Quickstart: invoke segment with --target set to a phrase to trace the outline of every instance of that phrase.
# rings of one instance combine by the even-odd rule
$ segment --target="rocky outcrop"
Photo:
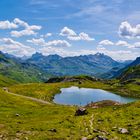
[[[75,113],[75,116],[81,116],[89,114],[88,113],[86,109],[87,108],[78,108]]]
[[[115,101],[107,100],[103,100],[105,101],[93,102],[85,106],[87,107],[94,108],[98,108],[110,106],[116,106],[121,105],[123,104]]]

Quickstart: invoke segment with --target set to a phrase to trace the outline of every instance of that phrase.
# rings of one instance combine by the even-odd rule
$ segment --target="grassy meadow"
[[[94,138],[98,135],[111,140],[136,140],[140,139],[140,101],[124,105],[99,108],[98,109],[88,108],[88,115],[82,116],[75,116],[75,110],[78,108],[75,106],[67,106],[54,104],[46,105],[29,100],[22,97],[18,97],[9,94],[1,89],[0,92],[0,139],[5,140],[5,139],[12,140],[59,140],[79,140],[84,137],[87,137],[89,140]],[[60,88],[65,87],[75,86],[93,88],[100,88],[105,90],[114,91],[125,95],[125,89],[129,90],[133,92],[139,90],[139,87],[134,88],[135,85],[131,86],[127,85],[127,84],[122,87],[122,90],[118,90],[120,86],[118,81],[106,82],[85,80],[80,83],[76,82],[44,83],[18,84],[7,87],[9,91],[14,93],[32,97],[37,98],[51,102],[55,94],[60,92]],[[120,128],[124,128],[128,130],[128,134],[121,134],[119,131]]]

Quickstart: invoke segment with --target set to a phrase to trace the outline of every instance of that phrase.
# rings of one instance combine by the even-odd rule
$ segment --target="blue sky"
[[[62,56],[71,56],[89,54],[94,54],[98,52],[104,53],[112,57],[117,60],[123,60],[134,59],[140,55],[140,1],[138,0],[0,0],[0,50],[18,56],[22,56],[26,55],[29,56],[36,52],[40,52],[45,55],[54,54],[58,54]]]

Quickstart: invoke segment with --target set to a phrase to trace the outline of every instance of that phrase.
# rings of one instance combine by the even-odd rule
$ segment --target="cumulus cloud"
[[[46,38],[52,36],[52,33],[48,33],[43,36]]]
[[[54,41],[50,41],[46,43],[47,46],[51,46],[64,47],[70,47],[72,45],[70,43],[65,40],[52,40]]]
[[[7,20],[5,21],[0,21],[0,29],[4,29],[2,30],[7,29],[14,29],[18,28],[18,25],[14,24],[16,23],[10,22]]]
[[[34,44],[35,45],[44,46],[48,47],[46,46],[57,47],[69,47],[72,45],[70,43],[65,40],[55,40],[47,42],[44,42],[46,41],[42,38],[36,39],[33,38],[32,40],[28,40],[26,41]]]
[[[24,27],[24,29],[19,31],[11,31],[11,36],[14,37],[19,37],[26,36],[35,35],[38,33],[36,31],[41,29],[42,27],[41,26],[33,25],[29,25],[28,23],[17,18],[15,18],[13,22],[14,22],[14,24],[18,25],[20,27]]]
[[[33,38],[34,39],[28,40],[26,41],[35,45],[42,46],[46,46],[46,43],[44,39],[42,38],[37,39]]]
[[[111,41],[109,40],[103,40],[99,42],[99,46],[110,46],[111,44],[111,46],[115,44]]]
[[[119,46],[129,47],[131,45],[129,43],[125,41],[120,40],[114,45]]]
[[[61,48],[47,47],[42,47],[44,48],[40,48],[39,51],[40,52],[45,55],[56,54],[63,56],[65,56],[66,52],[65,50]]]
[[[134,49],[138,48],[136,49],[140,48],[140,42],[131,43],[131,44],[126,41],[120,40],[116,42],[113,42],[108,40],[104,40],[100,42],[99,41],[98,48],[100,48],[104,46],[110,46],[114,45],[115,46],[126,47],[130,49],[133,49],[136,48]]]
[[[2,38],[0,39],[1,45],[0,50],[4,52],[12,54],[20,57],[21,56],[25,56],[23,55],[29,56],[34,53],[35,53],[35,49],[29,46],[27,46],[19,42],[12,40],[14,39],[8,38]]]
[[[130,26],[132,25],[126,21],[124,22],[122,22],[119,28],[119,32],[118,32],[121,37],[129,38],[140,37],[140,24],[138,24],[134,27]]]
[[[131,46],[128,48],[140,48],[140,42],[137,42],[135,43]]]
[[[2,30],[7,29],[16,29],[22,27],[25,29],[19,31],[13,30],[15,31],[11,31],[11,36],[14,37],[19,37],[24,36],[35,35],[37,34],[36,30],[37,31],[39,30],[43,27],[35,25],[30,25],[26,22],[19,19],[20,18],[16,18],[11,22],[7,20],[5,21],[0,21],[0,29],[4,29]]]
[[[48,33],[44,35],[40,35],[41,38],[47,38],[52,36],[52,33]]]
[[[77,36],[77,34],[71,29],[67,27],[64,27],[61,31],[60,35],[63,36]]]
[[[24,36],[36,35],[37,33],[31,30],[25,29],[27,30],[17,31],[11,31],[11,36],[13,37],[17,37],[18,38]]]
[[[71,29],[67,27],[64,27],[61,31],[60,35],[62,36],[66,36],[69,40],[77,41],[81,40],[90,41],[96,40],[93,38],[92,38],[87,34],[83,32],[81,32],[78,36],[76,32]]]

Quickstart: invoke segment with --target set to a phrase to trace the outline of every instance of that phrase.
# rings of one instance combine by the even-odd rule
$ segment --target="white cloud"
[[[18,18],[15,18],[13,22],[16,24],[17,24],[26,28],[29,26],[28,23],[27,23],[23,21]]]
[[[64,27],[61,31],[60,35],[63,36],[77,36],[77,34],[71,29],[67,27]]]
[[[5,21],[0,21],[0,29],[13,29],[18,28],[18,25],[14,24],[16,23],[10,22],[7,20]]]
[[[51,46],[64,47],[70,47],[72,45],[70,43],[65,40],[52,40],[54,41],[50,41],[46,43],[46,46]]]
[[[54,47],[69,47],[72,45],[70,43],[65,40],[55,40],[47,42],[44,42],[46,41],[42,38],[36,39],[33,38],[32,40],[27,40],[27,42],[33,43],[35,45],[44,46],[49,47],[47,46]]]
[[[47,33],[44,37],[46,38],[52,36],[52,33]]]
[[[130,23],[129,24],[126,20],[125,22],[122,22],[119,28],[119,32],[118,32],[121,37],[130,38],[136,37],[140,37],[140,24],[138,24],[134,27],[131,26]]]
[[[24,36],[36,35],[37,33],[31,30],[25,29],[27,30],[17,31],[11,31],[11,36],[13,37],[17,37],[18,38]]]
[[[44,35],[40,35],[41,38],[47,38],[52,36],[52,33],[48,33]]]
[[[1,44],[0,49],[1,51],[15,55],[20,57],[21,56],[25,56],[23,55],[29,56],[34,53],[35,53],[35,49],[29,46],[27,46],[19,42],[15,41],[10,38],[3,38],[1,39],[0,40]]]
[[[112,42],[113,41],[108,40],[103,40],[99,42],[99,46],[111,46],[115,44]]]
[[[125,41],[120,40],[114,45],[119,46],[129,47],[131,45],[129,43]]]
[[[51,55],[49,54],[53,55],[51,54],[57,54],[63,56],[65,56],[65,50],[61,48],[47,47],[42,47],[44,48],[40,48],[39,51],[40,52],[45,55]]]
[[[14,23],[19,25],[23,27],[25,27],[25,29],[34,30],[39,30],[43,27],[35,25],[30,25],[26,22],[19,19],[20,18],[15,18],[14,21]]]
[[[138,49],[140,48],[140,42],[137,42],[130,44],[126,41],[120,40],[119,41],[115,43],[109,40],[104,40],[98,43],[98,48],[100,48],[104,46],[113,46],[114,45],[115,46],[126,47],[130,49],[135,49],[133,48]]]
[[[28,40],[26,41],[35,45],[42,46],[46,46],[46,43],[44,39],[42,38],[37,39],[33,38],[32,40]]]
[[[140,42],[138,42],[134,43],[131,47],[130,45],[130,48],[140,48]]]
[[[96,40],[93,38],[89,37],[89,35],[83,32],[78,35],[80,36],[68,36],[69,41],[70,40],[77,41],[81,40],[90,41]]]
[[[4,21],[0,21],[0,29],[15,29],[21,27],[25,28],[24,29],[19,31],[11,31],[11,36],[14,37],[19,37],[23,36],[36,35],[37,33],[36,31],[41,29],[43,27],[35,25],[30,25],[26,22],[19,19],[20,18],[16,18],[11,22],[7,21],[9,20]]]
[[[89,35],[83,32],[79,34],[79,36],[81,39],[82,40],[91,41],[96,39],[89,37]]]
[[[67,27],[64,27],[61,31],[60,35],[62,36],[66,36],[69,40],[77,41],[81,40],[90,41],[96,40],[93,38],[92,38],[87,34],[83,32],[82,32],[78,35],[77,36],[76,32],[71,29]]]
[[[35,35],[38,33],[34,31],[39,30],[43,27],[35,25],[29,25],[28,23],[17,18],[15,18],[13,22],[17,25],[21,27],[22,27],[26,28],[20,31],[11,31],[11,36],[14,37],[19,37],[26,36]]]

